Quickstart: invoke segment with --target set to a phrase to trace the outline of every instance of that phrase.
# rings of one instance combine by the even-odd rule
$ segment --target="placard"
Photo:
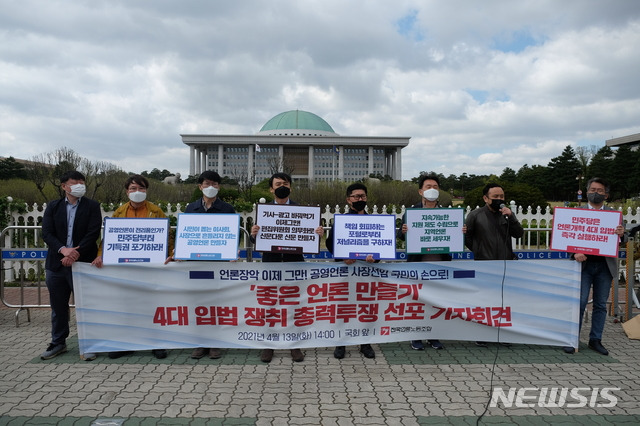
[[[165,218],[115,218],[108,217],[104,218],[103,247],[102,257],[104,265],[131,263],[156,263],[163,264],[167,256],[169,228],[169,220]]]
[[[280,253],[301,254],[305,253],[314,254],[319,254],[320,236],[314,232],[320,224],[321,207],[292,205],[270,204],[257,204],[256,223],[260,228],[255,238],[256,240],[255,247],[257,251]]]
[[[622,223],[622,212],[611,210],[579,209],[573,208],[555,207],[554,212],[550,249],[569,252],[610,257],[617,257],[620,240],[619,236],[615,233],[615,228]]]
[[[336,214],[335,213],[333,230],[334,252],[334,258],[341,259],[347,259],[365,260],[368,255],[372,255],[374,259],[379,260],[385,259],[390,260],[395,260],[395,215]]]
[[[178,215],[174,258],[178,260],[236,260],[238,255],[240,214],[232,214],[182,213]]]
[[[464,209],[440,208],[410,208],[406,210],[406,222],[408,229],[406,235],[406,252],[409,254],[447,254],[453,252],[460,252],[464,251],[464,237],[462,232],[462,228],[464,224]]]

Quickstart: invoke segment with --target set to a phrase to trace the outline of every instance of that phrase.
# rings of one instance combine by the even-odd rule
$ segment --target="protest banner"
[[[368,255],[372,255],[374,259],[395,259],[395,215],[373,215],[351,214],[334,214],[333,238],[334,244],[333,257],[337,259],[349,259],[364,260]]]
[[[304,253],[315,254],[319,253],[320,236],[315,233],[315,229],[320,225],[320,207],[292,205],[266,204],[257,204],[256,223],[260,228],[256,236],[255,249],[258,251],[280,253],[300,254]]]
[[[516,261],[471,261],[362,264],[311,263],[177,262],[162,266],[139,264],[96,269],[87,264],[75,263],[73,268],[80,352],[102,352],[167,348],[217,347],[222,348],[290,348],[335,346],[430,339],[499,341],[504,342],[578,347],[579,324],[580,264],[569,260],[520,260]]]
[[[235,260],[238,256],[239,236],[240,216],[236,214],[213,214],[183,213],[178,215],[174,259],[179,260]]]
[[[554,210],[550,249],[554,250],[610,257],[618,257],[620,238],[615,232],[615,228],[622,223],[622,213],[614,210],[581,209],[557,207]]]
[[[452,252],[460,252],[464,251],[464,240],[462,230],[464,223],[464,209],[436,208],[410,208],[406,210],[406,223],[408,229],[406,235],[406,252],[409,254],[448,254]]]
[[[165,218],[112,218],[108,217],[104,219],[103,246],[102,256],[104,265],[127,263],[164,263],[167,257],[169,229],[169,220]]]

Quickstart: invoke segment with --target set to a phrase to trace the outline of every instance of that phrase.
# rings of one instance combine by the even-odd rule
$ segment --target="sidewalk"
[[[49,343],[50,313],[49,309],[31,309],[31,324],[25,312],[20,313],[20,327],[15,326],[15,310],[1,306],[0,311],[0,425],[93,425],[340,425],[363,424],[371,425],[474,424],[489,402],[492,364],[498,350],[493,386],[507,389],[537,388],[526,392],[524,402],[533,407],[507,407],[501,400],[482,417],[481,424],[640,424],[640,341],[627,339],[620,324],[608,319],[603,343],[610,351],[610,356],[604,357],[582,345],[577,355],[567,355],[559,348],[523,345],[478,347],[472,342],[444,341],[445,350],[412,351],[407,342],[375,345],[376,359],[364,359],[356,347],[348,347],[344,360],[333,359],[333,348],[305,349],[305,362],[293,363],[287,351],[278,351],[270,364],[260,363],[258,350],[224,350],[220,360],[189,359],[190,350],[171,350],[167,359],[157,360],[148,351],[111,361],[103,353],[93,362],[79,360],[75,325],[68,343],[69,352],[49,361],[41,361],[39,355]],[[580,400],[569,396],[561,407],[540,407],[538,401],[539,389],[581,387],[586,406],[578,407]],[[604,387],[621,388],[610,392],[618,399],[612,407],[590,406],[593,389],[598,388],[592,401],[599,405],[611,403],[598,392]],[[588,326],[581,342],[587,341]]]

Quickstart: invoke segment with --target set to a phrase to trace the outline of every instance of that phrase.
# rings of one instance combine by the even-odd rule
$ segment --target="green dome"
[[[279,114],[269,120],[265,124],[260,130],[258,134],[275,135],[302,136],[333,136],[337,135],[329,124],[322,118],[312,113],[299,110],[294,110],[285,112]]]

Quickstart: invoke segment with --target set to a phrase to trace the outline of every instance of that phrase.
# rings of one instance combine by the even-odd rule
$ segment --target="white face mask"
[[[205,197],[210,198],[215,198],[218,193],[218,188],[217,188],[213,186],[208,186],[210,187],[203,188],[202,191]]]
[[[84,196],[86,192],[86,186],[83,184],[74,184],[76,185],[71,185],[69,186],[70,190],[69,194],[75,197],[80,198]]]
[[[129,199],[134,203],[138,203],[143,202],[146,198],[146,192],[136,191],[137,192],[132,192],[128,194]]]
[[[439,192],[437,189],[431,188],[426,190],[423,193],[423,197],[429,201],[433,201],[437,200],[439,196]]]

